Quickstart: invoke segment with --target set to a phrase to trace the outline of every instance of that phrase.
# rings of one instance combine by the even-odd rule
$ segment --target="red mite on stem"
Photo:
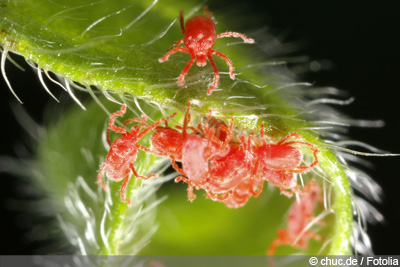
[[[300,139],[300,136],[296,133],[290,134],[276,144],[266,144],[264,136],[264,125],[261,124],[260,137],[262,145],[254,147],[254,152],[256,156],[256,171],[260,173],[264,178],[266,180],[272,184],[280,188],[282,193],[290,197],[295,192],[299,192],[299,187],[293,174],[298,173],[305,173],[309,171],[318,164],[318,156],[319,150],[315,146],[310,143],[298,140],[287,141],[292,138]],[[308,147],[313,152],[314,160],[309,166],[300,166],[303,160],[303,156],[300,150],[295,145],[300,145]],[[294,192],[285,191],[289,189]]]
[[[304,186],[303,191],[299,193],[299,200],[294,202],[289,209],[288,224],[287,229],[279,229],[277,238],[273,240],[267,252],[268,255],[273,255],[279,245],[292,245],[296,248],[301,249],[307,249],[308,245],[307,242],[309,238],[319,241],[325,241],[322,237],[308,230],[309,224],[314,218],[313,214],[316,207],[323,199],[320,188],[315,182],[315,180],[312,180]],[[320,221],[316,221],[317,224],[324,224]]]
[[[211,14],[209,12],[207,6],[205,6],[203,11],[206,16],[201,15],[195,16],[186,21],[184,25],[183,11],[180,11],[180,24],[184,37],[173,45],[170,51],[163,57],[159,59],[160,64],[165,61],[173,54],[177,52],[181,52],[190,54],[191,58],[183,70],[178,79],[179,86],[184,86],[184,78],[192,66],[195,60],[198,66],[201,67],[205,66],[207,59],[209,60],[214,72],[214,77],[213,84],[208,89],[207,95],[210,95],[213,90],[218,87],[219,81],[219,71],[212,57],[213,54],[224,59],[230,70],[229,71],[231,79],[235,79],[232,62],[230,60],[227,56],[217,51],[212,49],[217,38],[231,37],[242,38],[245,43],[254,43],[254,40],[240,33],[234,32],[226,32],[216,35],[216,26]],[[184,43],[184,47],[180,47],[178,46]]]
[[[107,137],[110,130],[122,134],[122,137],[118,138],[111,145],[111,143],[108,137],[107,140],[110,145],[110,149],[106,160],[102,165],[98,173],[97,183],[106,190],[109,189],[102,182],[104,172],[106,172],[109,178],[115,181],[120,181],[124,179],[123,184],[120,190],[121,200],[130,203],[130,200],[125,198],[125,189],[128,183],[131,170],[135,176],[142,179],[148,179],[157,176],[156,174],[151,174],[146,177],[138,174],[135,169],[133,163],[136,159],[138,150],[139,149],[149,153],[154,153],[146,147],[138,144],[139,140],[150,131],[154,129],[160,124],[167,121],[169,118],[160,119],[160,120],[150,125],[146,125],[146,117],[143,116],[142,119],[129,119],[125,121],[123,125],[126,126],[132,122],[137,122],[141,124],[133,126],[129,132],[123,128],[118,127],[114,125],[115,117],[122,116],[126,111],[126,105],[123,105],[120,111],[111,114],[107,131]],[[177,114],[174,114],[170,117],[173,117]],[[142,131],[140,130],[146,128]]]

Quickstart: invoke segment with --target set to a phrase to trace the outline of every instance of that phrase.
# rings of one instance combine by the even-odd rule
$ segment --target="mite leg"
[[[203,13],[211,19],[212,19],[212,16],[208,10],[208,8],[206,5],[203,10]]]
[[[172,116],[165,118],[161,119],[158,121],[150,125],[144,130],[137,135],[137,138],[140,139],[149,132],[155,128],[159,125],[173,117],[177,115],[176,114],[175,112]]]
[[[253,191],[255,190],[252,188],[251,189],[251,194],[256,198],[262,193],[263,189],[263,180],[261,180],[261,182],[258,186],[257,191]]]
[[[325,239],[319,235],[316,234],[309,231],[308,231],[304,234],[308,237],[321,242],[324,242]]]
[[[189,100],[188,105],[188,106],[185,114],[183,127],[182,130],[182,136],[185,141],[186,137],[186,133],[187,134],[186,130],[188,126],[189,121],[190,122],[191,117],[190,113],[191,103]],[[173,158],[173,162],[174,164],[174,160]]]
[[[181,40],[177,41],[174,45],[171,46],[170,50],[171,50],[180,45],[184,42],[182,38]]]
[[[234,80],[235,78],[235,76],[233,70],[234,70],[233,65],[230,59],[225,55],[217,51],[213,50],[211,52],[216,55],[220,57],[226,61],[226,63],[229,67],[230,71],[229,71],[231,79]]]
[[[213,192],[207,192],[207,197],[214,201],[218,201],[222,202],[226,200],[227,198],[231,196],[232,192],[230,191],[227,192],[219,194],[217,194]]]
[[[202,133],[201,129],[196,129],[195,127],[191,126],[187,126],[186,129],[188,129],[192,130],[192,134],[201,133]],[[176,125],[175,128],[181,130],[183,130],[183,127],[179,125]]]
[[[193,192],[193,186],[192,184],[186,177],[182,176],[177,176],[179,177],[175,178],[175,182],[178,183],[179,181],[183,181],[187,183],[188,185],[188,199],[191,201],[195,199],[196,197],[196,196]]]
[[[155,155],[156,156],[158,156],[169,157],[165,154],[163,154],[153,151],[150,149],[144,146],[140,145],[137,144],[137,146],[136,144],[137,148],[142,150],[148,153]]]
[[[308,166],[299,166],[297,167],[293,170],[290,172],[297,173],[304,173],[310,170],[318,164],[318,158],[317,156],[320,151],[319,149],[315,148],[316,147],[312,144],[307,142],[301,141],[295,141],[285,142],[289,139],[293,137],[297,139],[300,139],[300,137],[297,133],[293,133],[283,138],[279,143],[278,141],[278,145],[282,144],[289,145],[296,144],[308,146],[313,152],[313,155],[315,160]]]
[[[172,164],[174,169],[178,172],[184,176],[186,176],[186,173],[177,165],[174,157],[170,157],[172,158]]]
[[[284,143],[289,145],[292,144],[298,144],[307,146],[313,151],[314,161],[308,166],[299,166],[297,167],[293,170],[290,172],[297,173],[305,173],[312,169],[313,168],[318,164],[318,153],[321,151],[313,146],[312,144],[306,142],[298,141],[294,141],[292,142]]]
[[[159,62],[161,63],[167,60],[170,56],[171,55],[177,52],[189,53],[189,50],[187,48],[183,47],[176,47],[172,49],[168,52],[167,53],[164,57],[160,58],[159,57]]]
[[[185,67],[182,71],[178,79],[178,83],[180,87],[184,86],[184,79],[186,75],[192,66],[194,62],[195,58],[193,56],[189,61]]]
[[[184,176],[179,176],[175,178],[175,182],[178,183],[179,181],[183,181],[187,183],[188,185],[188,199],[191,201],[195,199],[196,197],[196,196],[193,192],[193,186],[189,179],[185,177],[186,175],[186,173],[180,168],[177,165],[174,158],[172,156],[172,164],[175,170]]]
[[[102,182],[104,170],[106,166],[106,165],[107,164],[103,163],[99,171],[98,177],[97,179],[97,183],[101,186],[102,186],[104,190],[108,190],[108,187],[104,184]]]
[[[219,72],[217,67],[211,55],[209,55],[208,58],[212,67],[214,72],[214,76],[213,85],[208,88],[208,90],[207,94],[210,95],[211,95],[212,90],[213,90],[218,87],[219,81]]]
[[[125,190],[127,185],[129,181],[129,173],[124,179],[123,183],[120,190],[121,200],[128,203],[129,206],[130,204],[130,200],[126,198],[125,197]]]
[[[123,105],[120,110],[120,111],[112,113],[110,117],[109,124],[109,129],[118,133],[125,133],[126,131],[125,129],[115,126],[114,121],[115,123],[115,118],[121,116],[125,114],[126,110],[126,105]]]
[[[246,43],[254,43],[254,39],[250,38],[248,38],[243,34],[235,32],[223,32],[225,33],[221,33],[216,36],[216,39],[220,38],[229,37],[241,38]]]
[[[123,123],[124,125],[125,126],[132,122],[137,122],[142,124],[142,126],[147,125],[145,124],[146,120],[141,119],[137,119],[133,118],[134,119],[129,119],[127,120]]]
[[[146,180],[153,177],[157,177],[158,175],[153,173],[146,177],[146,176],[139,175],[136,171],[132,162],[130,165],[130,168],[135,176],[144,180]]]
[[[293,137],[297,139],[300,139],[300,137],[297,133],[293,133],[291,134],[290,134],[278,142],[277,145],[283,144],[285,141]],[[296,143],[296,141],[294,142],[290,142],[292,143]]]
[[[183,34],[185,34],[184,21],[184,17],[182,9],[180,12],[180,24],[182,31]]]
[[[274,255],[276,250],[278,246],[291,243],[289,239],[288,232],[286,229],[282,229],[278,230],[278,237],[273,241],[268,249],[267,254],[268,255]]]

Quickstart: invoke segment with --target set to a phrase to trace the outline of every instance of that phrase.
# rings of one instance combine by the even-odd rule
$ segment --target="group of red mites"
[[[228,207],[235,208],[243,206],[251,196],[257,197],[262,191],[264,180],[280,188],[282,193],[290,196],[295,192],[300,192],[300,188],[297,184],[296,174],[307,172],[317,165],[319,150],[309,143],[302,141],[299,135],[295,133],[289,135],[276,143],[267,143],[264,134],[263,124],[258,138],[252,133],[247,136],[235,135],[233,118],[229,126],[212,116],[211,110],[204,122],[195,127],[189,125],[190,119],[190,102],[185,115],[183,126],[168,127],[168,118],[162,119],[150,125],[146,125],[146,118],[138,119],[129,119],[124,122],[124,127],[133,122],[137,123],[129,131],[114,125],[115,117],[122,116],[126,110],[126,105],[122,106],[121,110],[112,114],[109,123],[109,129],[123,135],[112,143],[108,140],[111,146],[106,161],[100,168],[97,182],[106,190],[106,186],[102,182],[104,172],[112,179],[116,181],[124,180],[121,190],[121,200],[131,202],[125,196],[125,188],[129,180],[131,170],[136,177],[147,179],[157,175],[151,174],[146,177],[139,175],[132,164],[136,160],[138,149],[160,156],[171,158],[173,166],[182,176],[177,177],[175,181],[185,181],[188,185],[188,198],[191,200],[195,199],[193,188],[205,190],[207,197],[213,200],[224,202]],[[305,165],[300,146],[306,147],[312,152],[314,159],[311,164]],[[152,149],[143,146],[138,143],[141,138],[153,130],[151,138]],[[177,161],[181,163],[182,167],[178,167]],[[165,122],[165,126],[160,125]]]
[[[215,201],[222,201],[227,207],[236,208],[243,206],[251,196],[258,197],[262,191],[264,180],[280,188],[281,192],[288,196],[299,193],[299,201],[294,203],[289,212],[289,227],[278,231],[279,237],[275,239],[268,250],[268,254],[273,254],[279,245],[292,243],[312,219],[312,214],[320,196],[319,188],[313,179],[301,189],[297,182],[296,175],[307,172],[317,165],[319,150],[312,144],[302,141],[297,133],[290,134],[276,143],[267,143],[264,134],[264,128],[261,124],[260,136],[255,136],[254,132],[246,136],[237,135],[234,131],[234,120],[232,119],[229,126],[212,116],[211,109],[207,118],[196,127],[190,125],[190,102],[185,115],[183,126],[168,127],[168,120],[176,114],[168,118],[164,118],[148,126],[145,115],[140,119],[128,119],[123,124],[125,128],[115,126],[115,118],[123,115],[126,111],[126,105],[122,106],[120,111],[111,114],[107,135],[110,148],[106,161],[102,164],[98,176],[97,183],[107,190],[107,186],[102,183],[104,171],[110,179],[117,181],[124,180],[120,190],[121,200],[131,203],[125,196],[125,191],[131,172],[138,178],[145,179],[158,175],[152,174],[146,177],[138,174],[133,166],[139,149],[155,155],[171,158],[173,167],[182,175],[175,179],[176,182],[183,181],[188,184],[188,197],[191,201],[195,199],[193,188],[205,190],[207,197]],[[305,231],[297,244],[300,249],[305,247],[307,238],[322,239],[309,231]],[[302,145],[312,152],[313,162],[308,165],[304,162],[303,154],[300,149]],[[140,139],[152,131],[151,141],[152,149],[139,144]],[[109,130],[123,134],[111,144],[109,136]],[[132,122],[136,123],[129,131],[125,129]],[[177,162],[181,162],[182,167],[178,166]]]
[[[138,178],[147,179],[156,175],[142,176],[137,173],[133,164],[137,157],[138,149],[156,155],[171,158],[173,167],[182,175],[175,179],[176,182],[183,181],[188,184],[188,199],[195,200],[193,189],[204,189],[208,198],[223,202],[227,207],[236,208],[243,206],[252,196],[257,197],[262,192],[264,180],[279,188],[287,197],[299,192],[299,201],[293,203],[289,211],[288,229],[278,230],[278,238],[273,241],[267,254],[274,254],[278,245],[291,244],[298,239],[298,248],[305,248],[307,238],[322,239],[306,229],[315,207],[321,196],[318,187],[313,180],[301,189],[297,182],[297,174],[306,173],[317,165],[319,150],[313,145],[302,140],[297,133],[290,134],[279,141],[265,139],[263,124],[259,135],[252,133],[243,136],[236,133],[233,118],[229,125],[213,117],[211,109],[207,118],[196,127],[190,125],[190,102],[182,126],[168,127],[168,120],[177,114],[148,125],[144,116],[140,119],[127,119],[123,128],[115,126],[115,118],[123,115],[126,111],[126,105],[122,106],[120,111],[111,114],[107,133],[110,151],[98,174],[97,183],[107,190],[107,186],[102,183],[104,171],[110,179],[117,181],[124,180],[120,191],[122,200],[131,203],[125,196],[125,191],[131,172]],[[171,49],[159,62],[165,62],[173,53],[180,52],[191,54],[191,58],[178,79],[178,84],[184,87],[184,78],[196,60],[197,66],[205,66],[208,59],[215,73],[213,83],[208,89],[208,96],[219,84],[219,72],[211,55],[220,56],[228,64],[230,78],[235,79],[232,62],[226,55],[212,49],[216,39],[226,37],[239,37],[246,43],[253,43],[254,40],[236,32],[225,32],[217,35],[214,21],[206,6],[204,12],[205,16],[194,16],[184,24],[183,12],[180,13],[180,23],[184,38],[173,45]],[[152,131],[151,141],[152,149],[139,144],[140,139]],[[307,149],[313,156],[313,161],[307,165],[301,149]],[[109,129],[123,135],[112,143],[109,139]],[[132,122],[136,123],[129,131],[125,129]],[[181,167],[176,163],[181,162]]]

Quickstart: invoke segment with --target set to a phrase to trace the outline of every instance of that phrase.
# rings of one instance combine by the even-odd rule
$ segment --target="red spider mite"
[[[115,118],[123,115],[126,111],[126,105],[123,105],[119,111],[111,114],[107,131],[107,137],[110,130],[122,134],[122,137],[118,138],[111,144],[110,140],[108,139],[110,145],[110,149],[105,162],[102,165],[98,173],[97,183],[106,190],[109,189],[102,182],[104,171],[109,178],[115,181],[120,181],[124,179],[120,192],[121,196],[121,200],[130,203],[130,200],[125,198],[125,189],[129,180],[131,170],[135,176],[142,179],[148,179],[157,176],[156,174],[151,174],[146,177],[138,174],[135,169],[133,163],[136,160],[138,149],[151,153],[153,152],[147,148],[138,144],[139,140],[150,131],[154,129],[160,124],[167,121],[169,118],[160,119],[160,120],[150,125],[145,125],[146,117],[143,116],[142,119],[129,119],[125,121],[123,125],[126,126],[132,122],[137,122],[141,124],[133,126],[129,132],[123,128],[118,127],[114,125]],[[175,116],[177,114],[173,114],[171,117]],[[146,128],[143,131],[142,128]]]
[[[211,111],[204,125],[200,125],[196,128],[189,126],[190,118],[190,102],[188,106],[185,116],[183,127],[175,127],[181,129],[183,133],[169,127],[157,127],[151,139],[152,145],[156,154],[163,156],[171,157],[173,166],[182,176],[177,177],[174,181],[178,182],[182,180],[188,183],[188,198],[193,201],[195,198],[193,191],[193,186],[197,189],[207,189],[206,179],[209,175],[209,163],[210,159],[225,152],[232,133],[233,123],[229,129],[223,125],[222,129],[228,133],[224,133],[226,138],[223,140],[218,139],[215,135],[214,129],[210,129],[209,125],[212,120]],[[178,167],[175,161],[182,161],[182,168]],[[188,130],[192,131],[189,134]]]
[[[192,158],[198,159],[198,164],[188,169],[193,172],[193,179],[195,179],[196,175],[201,175],[202,171],[207,169],[206,162],[203,155],[206,143],[201,137],[194,135],[199,131],[193,127],[188,127],[188,124],[190,120],[190,108],[191,104],[189,101],[182,128],[182,132],[171,128],[166,125],[165,127],[158,126],[151,138],[151,143],[155,154],[171,158],[173,167],[180,173],[186,176],[188,175],[176,164],[176,161],[182,161],[186,156],[188,148],[190,151],[190,146],[194,146],[191,152]],[[189,186],[188,192],[188,196],[191,201],[195,198],[192,187]],[[174,180],[178,182],[183,179],[178,177]],[[193,132],[191,133],[187,133],[188,128]],[[184,163],[183,168],[187,167]],[[188,181],[185,177],[184,181]],[[182,155],[185,154],[185,157]]]
[[[152,147],[155,149],[155,153],[166,157],[170,157],[175,164],[175,161],[181,161],[182,157],[182,150],[183,140],[182,133],[177,130],[171,128],[167,126],[163,127],[157,126],[154,133],[151,138]]]
[[[298,192],[298,187],[295,178],[293,174],[298,173],[306,173],[318,164],[317,154],[320,152],[312,144],[302,141],[297,140],[293,141],[288,141],[288,139],[293,138],[300,139],[300,136],[296,133],[290,134],[276,144],[266,144],[264,136],[264,127],[262,123],[260,133],[260,137],[262,142],[262,146],[257,146],[254,150],[257,158],[256,167],[264,178],[265,179],[274,185],[280,188],[282,192],[288,196],[290,196],[294,193],[286,191],[286,189],[290,189],[293,191]],[[308,166],[300,166],[303,160],[303,156],[300,150],[292,145],[303,145],[309,147],[313,153],[314,158],[315,160]]]
[[[323,200],[320,190],[320,187],[315,183],[314,179],[304,186],[303,191],[299,195],[299,200],[294,202],[289,209],[288,224],[287,229],[278,229],[278,236],[271,244],[267,252],[268,255],[273,255],[279,245],[292,245],[296,248],[301,249],[307,249],[307,242],[309,238],[319,241],[323,241],[323,238],[308,230],[304,230],[309,226],[309,224],[314,218],[313,213],[318,203]],[[317,221],[316,224],[322,224],[322,221]]]
[[[163,57],[159,59],[160,64],[165,61],[173,54],[177,52],[181,52],[190,54],[191,58],[183,70],[178,79],[179,86],[184,86],[184,78],[192,66],[195,60],[198,66],[201,67],[205,66],[208,58],[214,72],[214,76],[213,85],[209,86],[207,94],[210,95],[213,89],[217,88],[219,83],[219,71],[212,57],[212,54],[218,56],[225,60],[226,63],[229,67],[230,78],[235,79],[232,62],[227,56],[217,51],[212,49],[217,38],[231,37],[242,38],[245,43],[254,43],[254,40],[240,33],[234,32],[226,32],[216,35],[216,26],[211,14],[209,12],[206,6],[203,11],[206,16],[201,15],[195,16],[186,21],[184,25],[183,11],[180,11],[180,24],[184,37],[184,38],[175,43],[167,54]],[[184,47],[180,47],[178,46],[184,43]]]
[[[190,134],[194,134],[198,132],[197,128],[187,126],[190,120],[190,108],[191,104],[189,101],[188,106],[184,120],[184,124],[182,128],[177,126],[178,130],[179,129],[183,131],[181,132],[166,125],[165,127],[157,126],[154,133],[151,138],[151,142],[156,154],[161,156],[170,157],[173,161],[174,166],[176,161],[182,161],[182,148],[184,141],[189,134],[186,129],[189,129],[193,132]]]

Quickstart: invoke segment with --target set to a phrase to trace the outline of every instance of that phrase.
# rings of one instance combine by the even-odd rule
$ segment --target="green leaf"
[[[324,225],[319,228],[327,243],[311,240],[307,254],[315,254],[320,252],[328,254],[351,254],[350,238],[352,229],[352,192],[343,166],[316,131],[312,120],[319,117],[301,99],[311,96],[289,75],[284,66],[276,66],[275,61],[263,52],[263,42],[252,45],[230,40],[218,40],[215,49],[229,56],[236,68],[237,78],[232,81],[226,73],[227,68],[223,61],[216,61],[221,73],[220,88],[208,96],[207,89],[213,77],[213,70],[208,64],[205,68],[193,67],[186,78],[186,87],[179,87],[175,82],[190,57],[186,54],[175,54],[162,64],[157,61],[182,35],[176,19],[181,9],[189,17],[194,14],[201,14],[201,1],[70,1],[29,0],[0,2],[0,41],[4,51],[3,58],[10,52],[18,53],[44,70],[57,74],[70,84],[87,91],[109,112],[118,111],[119,107],[97,99],[95,87],[111,99],[138,107],[135,114],[147,113],[154,121],[177,110],[181,119],[189,100],[199,121],[211,108],[214,116],[227,122],[234,118],[236,130],[245,133],[259,133],[261,124],[266,126],[266,135],[273,140],[280,140],[289,133],[297,133],[306,141],[320,148],[318,169],[302,176],[307,180],[314,178],[330,193]],[[192,203],[187,201],[185,187],[181,185],[168,184],[159,191],[159,196],[169,195],[168,199],[160,204],[156,216],[152,207],[157,201],[153,193],[160,186],[156,179],[145,183],[132,177],[127,192],[133,203],[131,207],[119,201],[119,183],[112,183],[110,194],[106,194],[95,183],[98,169],[107,152],[103,147],[102,135],[109,116],[95,105],[86,103],[87,112],[74,110],[65,112],[56,125],[51,127],[39,146],[38,159],[43,170],[43,179],[38,181],[47,191],[50,198],[54,199],[59,211],[59,220],[70,241],[83,254],[137,254],[157,225],[161,226],[142,253],[147,254],[264,254],[276,235],[276,229],[286,227],[286,213],[293,200],[279,194],[278,189],[268,188],[258,199],[253,199],[243,208],[230,210],[222,204],[201,197],[202,193],[197,191],[198,198]],[[135,165],[141,175],[160,167],[160,162],[153,157],[140,152]],[[213,11],[211,5],[210,10],[218,20],[217,31],[232,30],[229,19],[223,20],[219,13]],[[278,253],[294,253],[300,251],[283,245]],[[312,157],[311,152],[304,150],[305,157]],[[73,88],[66,86],[73,98]],[[148,136],[142,143],[148,145]],[[135,117],[131,113],[126,118]]]

